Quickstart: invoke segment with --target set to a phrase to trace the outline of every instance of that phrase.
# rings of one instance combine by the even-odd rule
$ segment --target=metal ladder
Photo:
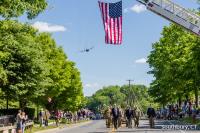
[[[177,24],[182,26],[192,32],[200,36],[200,16],[191,11],[186,9],[175,3],[169,0],[136,0],[139,2],[143,4],[147,7],[147,9],[159,15],[172,22],[177,23]]]

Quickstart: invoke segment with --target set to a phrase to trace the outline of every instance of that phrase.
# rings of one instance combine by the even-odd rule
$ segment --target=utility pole
[[[135,80],[128,79],[127,81],[129,82],[129,87],[130,89],[131,82]]]
[[[131,106],[131,101],[129,101],[130,99],[130,94],[128,95],[127,104]],[[125,80],[129,82],[129,90],[131,87],[131,82],[135,80],[127,79],[129,80]]]

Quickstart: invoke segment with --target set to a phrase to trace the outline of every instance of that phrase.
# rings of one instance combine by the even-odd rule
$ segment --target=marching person
[[[147,111],[148,119],[149,117],[150,128],[154,128],[155,125],[154,120],[155,115],[156,116],[154,108],[151,107],[151,104]]]
[[[112,109],[113,122],[114,126],[114,130],[117,130],[118,129],[118,125],[119,113],[119,107],[118,109],[115,103],[114,106]]]
[[[105,109],[104,114],[104,116],[106,120],[106,127],[109,128],[111,127],[112,120],[111,115],[111,108],[109,106]]]
[[[132,128],[132,122],[133,114],[133,110],[131,110],[130,106],[128,106],[125,112],[126,117],[127,121],[127,126],[128,128]]]
[[[136,106],[135,110],[135,114],[134,121],[135,127],[138,127],[139,126],[139,122],[140,112],[138,108]]]
[[[118,125],[118,127],[121,127],[122,123],[123,111],[121,107],[119,106],[118,105],[119,112]]]

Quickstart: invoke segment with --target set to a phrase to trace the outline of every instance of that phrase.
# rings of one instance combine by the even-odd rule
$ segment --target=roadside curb
[[[83,122],[74,124],[66,125],[63,127],[59,127],[51,129],[44,130],[35,132],[33,133],[47,133],[54,132],[64,129],[70,129],[78,127],[91,123],[93,121],[85,121],[87,122]]]

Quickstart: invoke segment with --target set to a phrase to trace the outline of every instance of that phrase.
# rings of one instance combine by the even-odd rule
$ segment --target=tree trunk
[[[26,107],[27,103],[25,99],[20,99],[19,104],[19,106],[22,110]]]
[[[9,105],[9,99],[8,88],[6,86],[7,89],[6,94],[7,92],[6,97],[6,108],[8,111]]]
[[[36,114],[37,118],[37,121],[39,121],[39,114],[38,116],[39,112],[39,101],[37,99],[37,116]]]
[[[189,97],[187,93],[185,97],[187,102],[189,101]]]
[[[181,107],[182,99],[180,95],[178,101],[178,106]]]
[[[9,99],[7,95],[6,102],[6,108],[8,111],[9,105]]]
[[[198,89],[199,88],[195,87],[195,104],[198,109]]]

